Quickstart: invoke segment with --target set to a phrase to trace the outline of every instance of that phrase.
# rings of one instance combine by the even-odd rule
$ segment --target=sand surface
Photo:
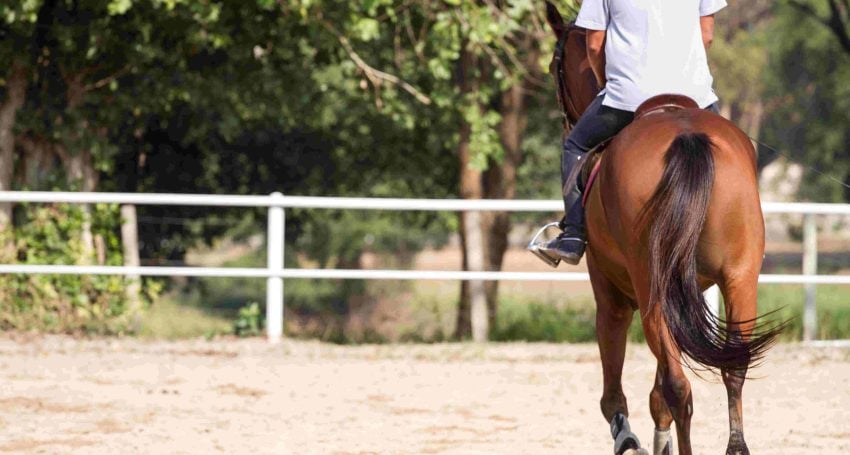
[[[147,342],[129,339],[79,340],[66,337],[25,337],[0,336],[0,453],[149,454],[181,453],[404,454],[413,453],[454,454],[611,454],[610,435],[598,409],[602,375],[595,345],[515,344],[472,345],[468,344],[345,347],[290,340],[273,346],[261,340]],[[780,345],[771,352],[765,365],[755,373],[762,378],[748,382],[744,389],[746,438],[753,454],[850,454],[850,349]],[[693,379],[695,410],[692,435],[696,454],[723,454],[728,433],[725,390],[717,380]],[[631,404],[632,427],[645,443],[651,442],[652,423],[646,404],[656,363],[643,345],[630,345],[627,354],[625,389]]]

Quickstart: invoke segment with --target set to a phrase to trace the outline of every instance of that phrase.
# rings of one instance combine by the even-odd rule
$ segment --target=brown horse
[[[744,438],[741,394],[748,367],[761,358],[781,328],[767,330],[757,319],[757,281],[764,253],[764,225],[757,184],[755,151],[747,136],[733,124],[719,116],[679,101],[679,109],[655,109],[652,115],[639,116],[611,142],[604,154],[597,179],[586,198],[588,242],[587,263],[597,304],[596,329],[603,370],[602,414],[611,425],[615,454],[646,453],[629,429],[627,402],[621,383],[627,333],[635,310],[639,310],[647,343],[657,360],[656,382],[650,394],[650,410],[655,424],[654,455],[671,454],[670,425],[675,421],[679,454],[691,454],[690,425],[692,410],[691,388],[682,366],[720,371],[727,391],[730,431],[726,454],[749,454]],[[566,118],[565,127],[575,122],[599,91],[586,58],[584,30],[565,24],[555,6],[547,3],[547,18],[559,41],[551,67],[558,86],[558,97]],[[713,284],[718,284],[726,302],[724,321],[712,314],[701,293]],[[657,106],[677,97],[650,100]]]

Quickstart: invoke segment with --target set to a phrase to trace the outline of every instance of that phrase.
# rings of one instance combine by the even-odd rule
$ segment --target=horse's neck
[[[587,53],[587,34],[585,29],[572,25],[568,31],[568,38],[565,44],[564,66],[567,89],[572,112],[567,112],[571,122],[575,123],[581,115],[590,105],[601,90],[591,68]]]

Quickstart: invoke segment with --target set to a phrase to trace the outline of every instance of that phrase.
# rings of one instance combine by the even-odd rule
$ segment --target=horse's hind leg
[[[663,394],[663,371],[659,362],[656,374],[654,386],[650,394],[650,410],[655,426],[655,432],[653,442],[653,455],[672,455],[672,449],[673,445],[671,437],[671,426],[673,418]]]
[[[745,377],[746,371],[740,372],[722,370],[723,381],[727,390],[730,426],[730,436],[728,441],[726,455],[750,455],[745,441],[743,433],[742,410],[742,402],[741,393]]]
[[[628,410],[627,401],[622,389],[622,371],[624,360],[628,329],[632,321],[634,310],[631,299],[625,295],[599,271],[591,254],[589,254],[587,261],[597,306],[596,323],[597,338],[603,370],[603,392],[600,404],[603,415],[611,427],[612,436],[615,440],[615,455],[634,453],[644,453],[636,451],[641,447],[638,438],[631,432],[628,421]]]
[[[648,305],[648,289],[638,289],[638,297],[641,302],[642,324],[648,345],[658,361],[655,384],[650,395],[650,408],[655,424],[657,446],[653,448],[655,455],[666,455],[671,452],[664,440],[669,435],[671,421],[675,421],[679,455],[691,455],[690,428],[691,417],[693,409],[690,383],[684,373],[681,362],[681,354],[671,339],[663,318],[660,312],[660,304]]]
[[[753,330],[754,320],[757,314],[757,272],[746,274],[737,274],[735,279],[730,279],[721,284],[721,288],[726,304],[725,316],[727,321],[731,321],[728,326],[730,337],[749,337]],[[750,455],[743,434],[743,409],[742,390],[747,370],[729,370],[725,369],[721,371],[724,384],[727,390],[730,432],[726,455]]]

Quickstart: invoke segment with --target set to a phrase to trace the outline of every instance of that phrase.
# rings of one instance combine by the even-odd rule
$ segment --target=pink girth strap
[[[604,158],[604,156],[598,159],[588,177],[584,190],[582,197],[582,207],[586,207],[588,196],[589,198],[590,191],[597,177],[600,170],[602,161]]]

